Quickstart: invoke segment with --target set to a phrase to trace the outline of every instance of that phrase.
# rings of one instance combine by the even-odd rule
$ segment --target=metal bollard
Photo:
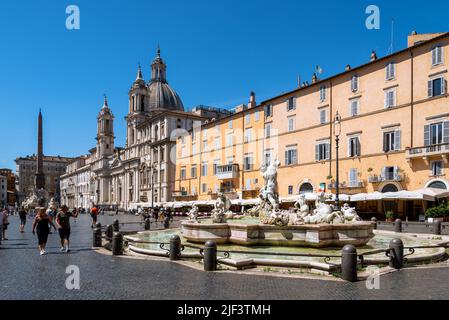
[[[109,241],[112,241],[113,233],[114,232],[113,227],[112,225],[107,225],[105,232],[105,236],[107,237]]]
[[[179,260],[181,255],[181,240],[179,236],[177,235],[173,235],[170,240],[170,253],[169,257],[171,261]]]
[[[203,250],[204,250],[204,271],[216,271],[217,269],[217,245],[215,241],[207,241]]]
[[[146,218],[145,221],[145,230],[150,230],[151,226],[151,222],[150,218]]]
[[[112,240],[112,253],[114,256],[118,256],[123,254],[123,235],[119,232],[114,232]]]
[[[377,221],[378,221],[376,217],[372,217],[374,218],[371,218],[371,222],[372,222],[374,226],[374,230],[377,230]]]
[[[102,238],[101,225],[102,224],[98,223],[95,226],[94,230],[93,228],[93,247],[96,248],[101,247],[102,245]]]
[[[442,229],[441,221],[434,221],[433,224],[433,231],[435,235],[441,235]]]
[[[351,282],[355,282],[358,280],[357,271],[357,257],[358,259],[356,247],[353,245],[346,245],[342,250],[341,269],[342,275],[342,279]]]
[[[167,229],[170,227],[170,217],[165,217],[164,222],[164,228]]]
[[[390,243],[389,247],[390,251],[390,261],[389,266],[398,270],[403,268],[404,254],[404,247],[403,243],[401,239],[393,239]]]
[[[397,233],[402,233],[402,220],[400,219],[396,219],[394,223],[394,231]]]
[[[119,220],[115,220],[113,224],[113,231],[115,232],[119,232],[120,226]]]

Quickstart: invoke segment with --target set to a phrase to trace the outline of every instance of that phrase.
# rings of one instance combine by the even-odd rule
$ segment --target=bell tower
[[[114,132],[113,125],[114,117],[108,105],[108,100],[105,94],[104,100],[104,104],[97,118],[98,121],[97,124],[98,129],[97,134],[97,154],[99,158],[103,158],[108,156],[113,155],[114,149]]]

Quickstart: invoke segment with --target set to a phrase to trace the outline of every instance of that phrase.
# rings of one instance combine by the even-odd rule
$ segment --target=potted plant
[[[386,221],[389,222],[394,222],[397,217],[397,215],[392,211],[387,211],[385,215],[386,217]]]
[[[429,222],[431,223],[435,221],[439,221],[443,222],[448,219],[449,215],[449,207],[445,204],[443,204],[436,207],[431,208],[426,211],[425,215]]]

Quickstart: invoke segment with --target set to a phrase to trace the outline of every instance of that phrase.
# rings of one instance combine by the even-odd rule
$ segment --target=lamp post
[[[339,188],[339,183],[340,185],[339,178],[339,146],[341,130],[341,117],[337,110],[337,112],[334,119],[334,132],[336,144],[336,202],[336,210],[340,210]]]

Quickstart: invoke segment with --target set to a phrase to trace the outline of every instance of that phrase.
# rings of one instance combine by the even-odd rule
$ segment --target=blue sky
[[[36,153],[37,111],[42,108],[44,116],[44,154],[71,156],[84,154],[95,145],[96,118],[106,92],[115,117],[116,144],[121,147],[125,142],[125,116],[128,108],[127,93],[135,78],[138,63],[142,63],[145,79],[149,78],[151,62],[159,42],[163,57],[168,65],[168,81],[179,94],[187,108],[202,104],[220,107],[232,107],[248,101],[250,91],[254,90],[259,101],[293,89],[296,85],[298,75],[309,82],[317,64],[321,66],[325,77],[341,72],[347,64],[354,66],[367,62],[373,49],[381,56],[386,55],[390,46],[391,18],[395,20],[395,51],[406,47],[406,36],[414,29],[420,33],[449,31],[449,1],[435,0],[430,4],[420,1],[329,1],[207,0],[131,0],[125,1],[107,0],[83,1],[42,0],[38,1],[0,1],[0,167],[14,168],[15,157]],[[79,5],[81,13],[81,30],[70,31],[65,28],[66,7],[71,4]],[[381,9],[381,30],[367,30],[365,8],[372,3]]]

